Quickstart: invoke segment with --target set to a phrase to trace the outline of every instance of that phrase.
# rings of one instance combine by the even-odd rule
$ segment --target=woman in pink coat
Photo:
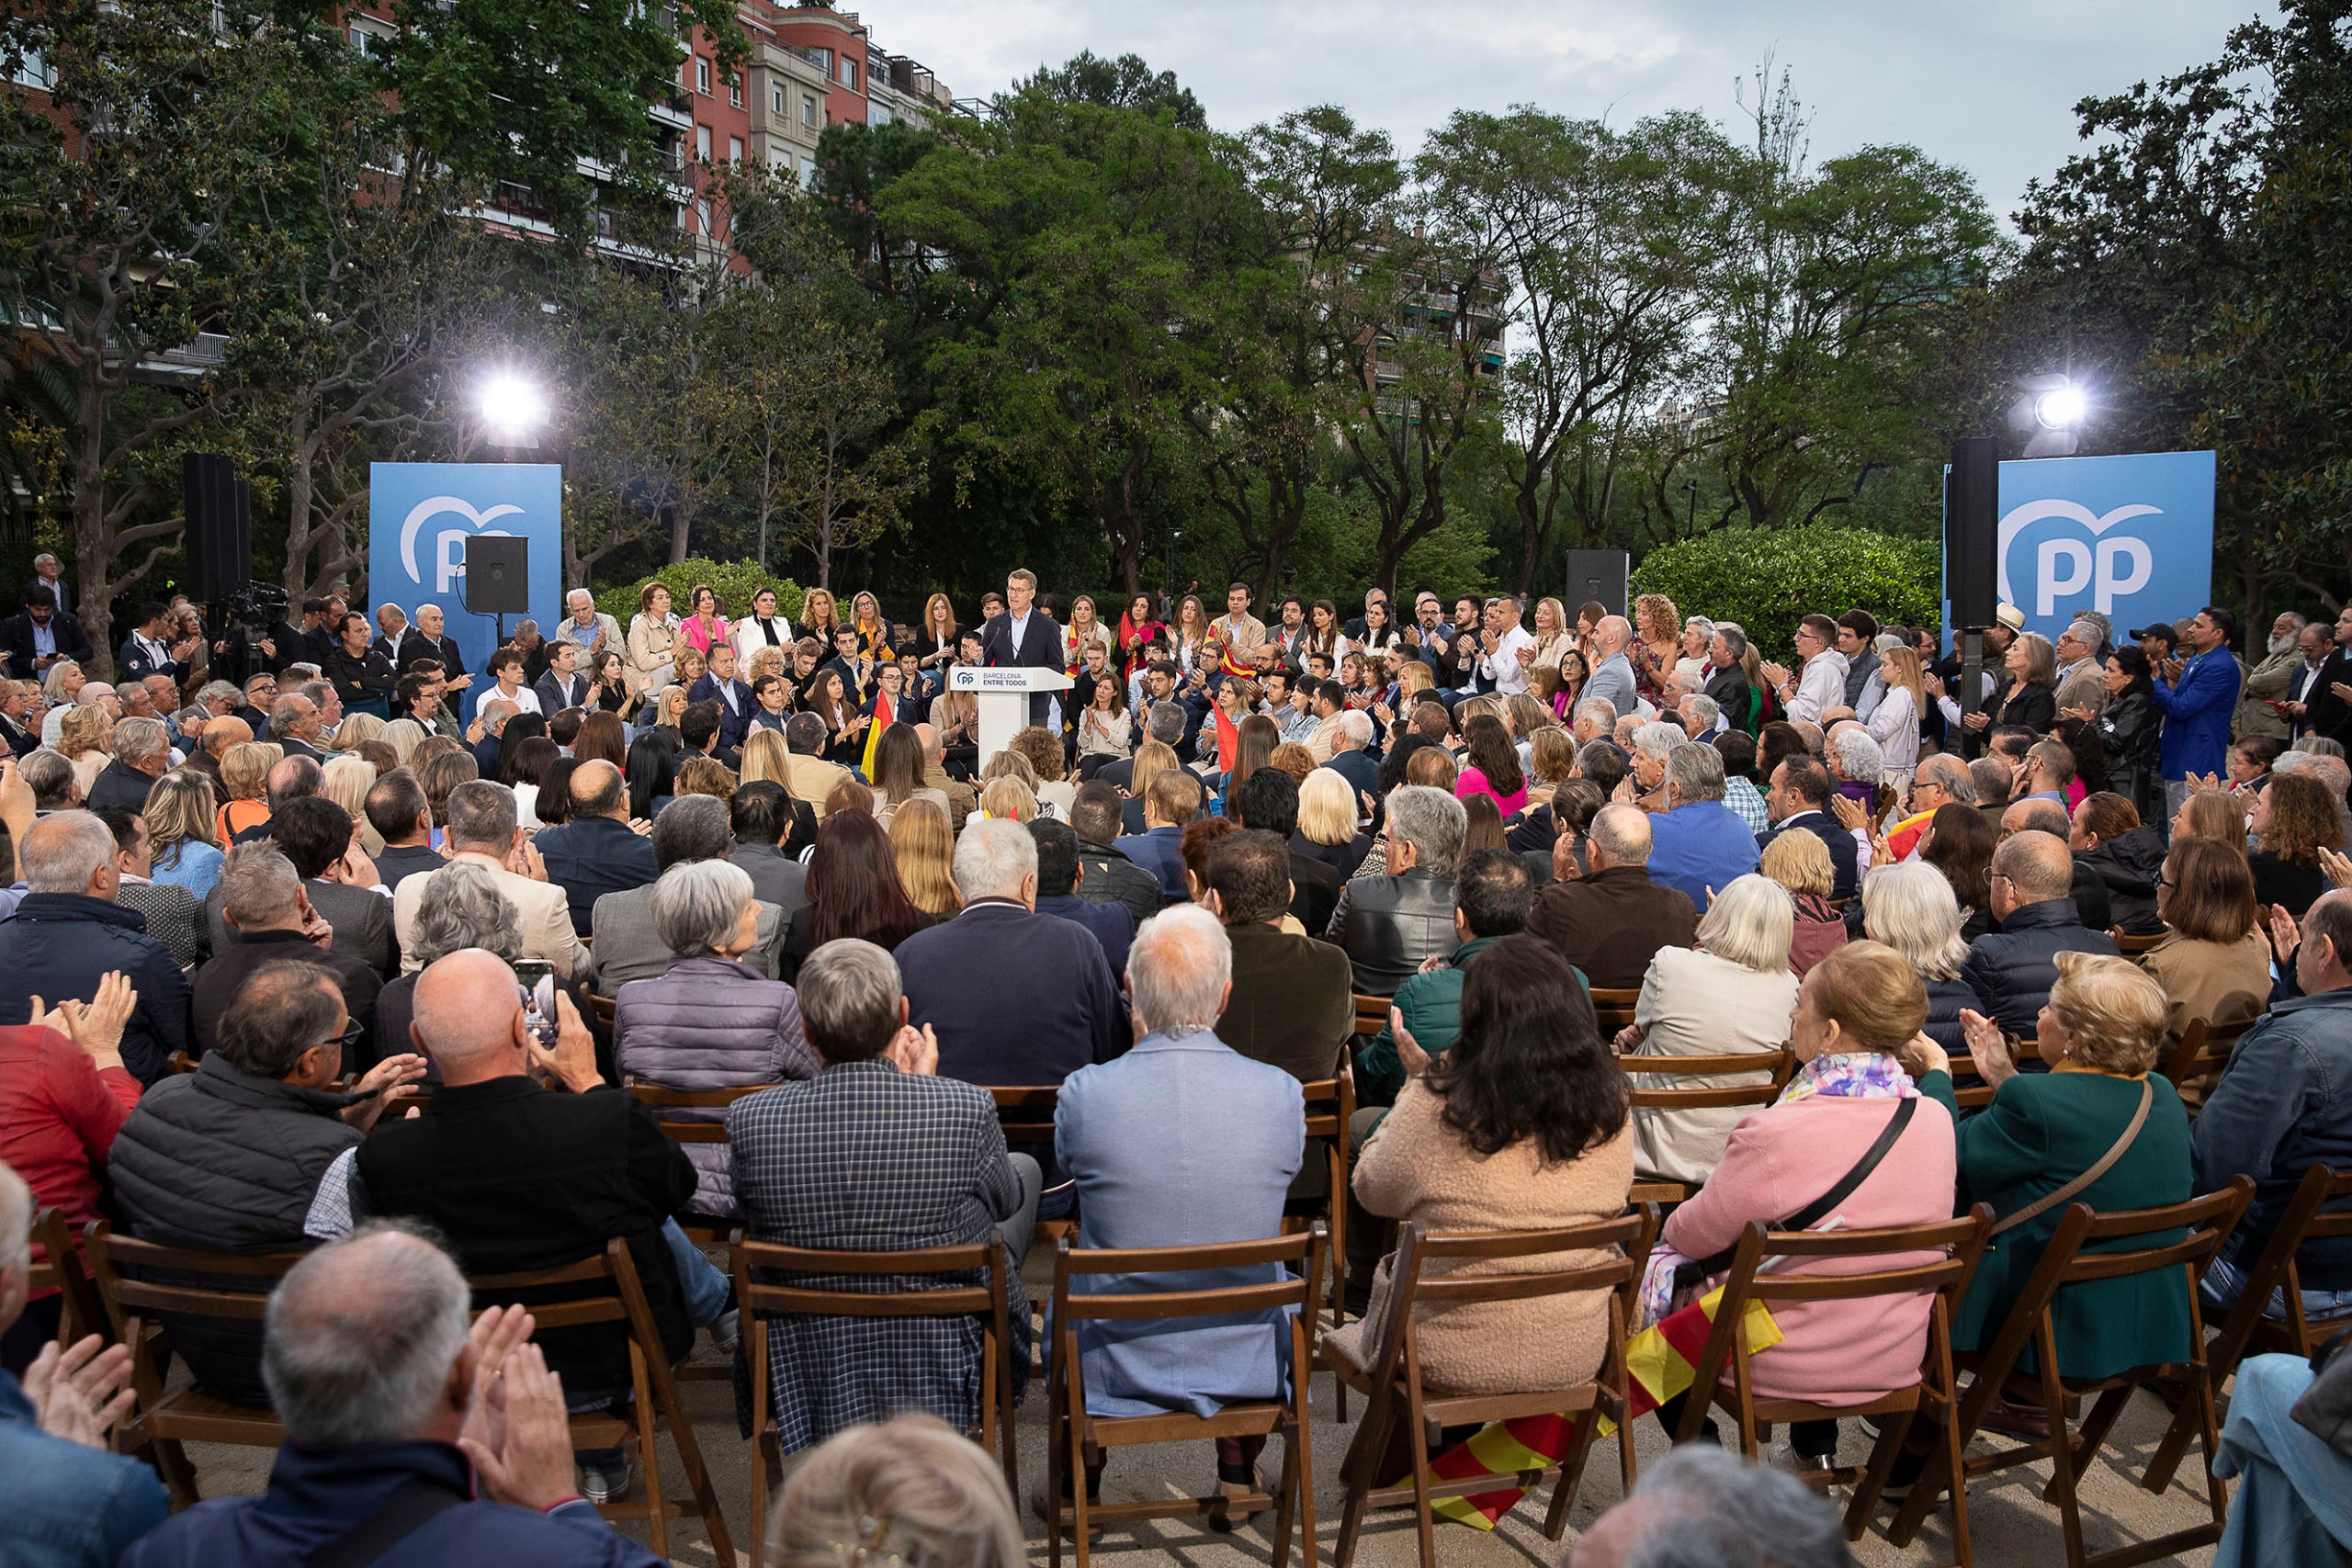
[[[1939,1223],[1951,1216],[1956,1189],[1956,1141],[1952,1117],[1939,1102],[1922,1098],[1896,1057],[1926,1023],[1926,992],[1912,965],[1884,944],[1862,940],[1837,948],[1805,975],[1792,1016],[1791,1043],[1803,1066],[1776,1104],[1749,1114],[1733,1130],[1723,1158],[1698,1195],[1679,1208],[1663,1228],[1666,1246],[1685,1259],[1708,1259],[1736,1245],[1749,1220],[1777,1224],[1816,1201],[1859,1164],[1905,1101],[1916,1102],[1907,1126],[1858,1188],[1815,1228],[1864,1229]],[[1917,1381],[1922,1368],[1931,1297],[1775,1303],[1782,1342],[1755,1356],[1752,1374],[1758,1394],[1838,1405],[1861,1404]],[[1851,1273],[1933,1262],[1935,1254],[1786,1264],[1781,1272]],[[1791,1444],[1802,1458],[1836,1452],[1836,1422],[1795,1423]]]

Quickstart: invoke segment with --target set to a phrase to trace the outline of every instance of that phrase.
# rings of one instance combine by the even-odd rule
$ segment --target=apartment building
[[[927,67],[907,56],[891,54],[876,43],[856,13],[797,6],[769,6],[744,19],[754,48],[751,79],[752,155],[774,168],[791,171],[805,189],[813,182],[818,139],[827,126],[839,123],[878,125],[899,121],[921,125],[953,107],[953,96]]]

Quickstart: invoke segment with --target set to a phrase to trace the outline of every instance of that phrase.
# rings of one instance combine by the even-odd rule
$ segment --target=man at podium
[[[1032,609],[1038,583],[1035,574],[1026,569],[1016,569],[1009,574],[1006,592],[1007,610],[987,620],[981,630],[982,660],[989,668],[1038,668],[1062,672],[1067,669],[1062,629],[1048,615]],[[1055,696],[1049,693],[1030,694],[1030,724],[1048,727]]]

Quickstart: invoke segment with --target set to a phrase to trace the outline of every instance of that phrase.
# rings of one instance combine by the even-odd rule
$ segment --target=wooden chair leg
[[[666,1381],[660,1385],[662,1418],[666,1420],[707,1536],[717,1558],[722,1563],[731,1561],[734,1555],[722,1510],[706,1466],[693,1423],[684,1410],[674,1383]],[[653,1467],[654,1452],[648,1440],[649,1471]]]
[[[2060,1511],[2068,1568],[2084,1568],[2086,1563],[2072,1438],[2065,1426],[2065,1394],[2057,1371],[2056,1346],[2046,1314],[2035,1333],[2035,1348],[2042,1402],[2051,1428],[2050,1457],[2053,1477],[2046,1495]]]
[[[643,1469],[651,1549],[657,1556],[668,1558],[666,1510],[656,1438],[656,1413],[643,1349],[632,1342],[631,1356],[636,1428],[640,1462]]]
[[[151,1462],[164,1483],[170,1503],[175,1512],[192,1506],[201,1499],[196,1474],[181,1443],[174,1439],[156,1439],[148,1445]]]
[[[2084,1419],[2071,1444],[2069,1467],[2078,1477],[2089,1468],[2113,1423],[2129,1401],[2132,1389],[2126,1387],[2106,1391],[2100,1395]],[[2057,1440],[2063,1437],[2063,1423],[2053,1424],[2052,1438]]]
[[[1562,1457],[1544,1525],[1546,1538],[1555,1541],[1561,1540],[1596,1438],[1600,1412],[1597,1406],[1575,1418],[1569,1443]]]
[[[1276,1500],[1276,1517],[1272,1539],[1272,1568],[1287,1568],[1294,1510],[1298,1499],[1298,1443],[1295,1431],[1285,1440],[1284,1453]]]
[[[1344,1489],[1342,1518],[1334,1551],[1333,1568],[1351,1568],[1372,1489],[1379,1483],[1377,1469],[1390,1439],[1388,1428],[1393,1425],[1395,1404],[1392,1396],[1376,1393],[1368,1398],[1368,1406],[1342,1461],[1341,1477]]]
[[[1951,1509],[1956,1562],[1960,1568],[1973,1568],[1972,1548],[1967,1510],[1965,1449],[1959,1423],[1958,1401],[1956,1396],[1947,1410],[1941,1435],[1941,1445],[1949,1456],[1948,1478]],[[1921,1481],[1915,1485],[1915,1490],[1925,1489],[1927,1470],[1923,1469]]]
[[[750,1544],[751,1568],[764,1568],[766,1541],[765,1520],[769,1484],[766,1444],[756,1432],[752,1443],[752,1492],[750,1519],[751,1540]],[[1015,1494],[1015,1506],[1017,1512],[1020,1498]]]
[[[1867,1532],[1868,1525],[1911,1427],[1911,1416],[1903,1412],[1880,1416],[1881,1432],[1846,1514],[1845,1526],[1848,1541],[1860,1541]]]
[[[1430,1457],[1425,1440],[1425,1427],[1419,1390],[1419,1379],[1415,1376],[1406,1412],[1412,1465],[1412,1475],[1420,1568],[1437,1568],[1435,1546],[1432,1489],[1434,1479],[1430,1468]]]
[[[1061,1526],[1059,1502],[1067,1465],[1065,1419],[1061,1399],[1062,1369],[1059,1349],[1056,1348],[1048,1385],[1047,1399],[1046,1491],[1043,1500],[1043,1512],[1049,1537],[1049,1568],[1060,1568],[1061,1550]],[[1015,1497],[1016,1509],[1021,1499]]]

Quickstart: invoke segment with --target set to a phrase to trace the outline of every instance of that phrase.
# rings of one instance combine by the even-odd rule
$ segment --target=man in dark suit
[[[415,625],[401,636],[396,665],[404,673],[421,660],[430,660],[439,664],[451,692],[462,690],[472,682],[454,640],[445,635],[445,615],[438,606],[427,604],[417,607]]]
[[[729,644],[715,643],[709,656],[707,671],[688,691],[688,704],[710,703],[716,705],[720,716],[719,746],[730,751],[739,749],[747,736],[759,704],[752,692],[736,674],[736,652]]]
[[[374,616],[379,634],[369,643],[369,651],[381,655],[388,664],[397,666],[400,643],[407,627],[407,617],[400,605],[387,602],[378,607]]]
[[[582,937],[592,936],[595,901],[603,895],[646,886],[656,880],[659,871],[651,840],[633,830],[628,820],[628,795],[621,771],[606,761],[597,760],[583,763],[571,775],[571,815],[565,825],[543,829],[533,841],[544,860],[548,881],[564,887],[574,929]]]
[[[1095,902],[1078,896],[1077,889],[1084,873],[1076,833],[1065,823],[1041,819],[1029,824],[1038,854],[1038,891],[1036,910],[1075,922],[1094,933],[1114,976],[1123,974],[1136,923],[1132,914],[1117,901]]]
[[[540,711],[550,718],[566,708],[585,706],[589,687],[588,679],[577,670],[579,648],[567,640],[550,644],[548,667],[531,688],[540,703]]]
[[[1262,766],[1227,795],[1224,814],[1238,819],[1245,830],[1261,830],[1275,834],[1287,847],[1297,829],[1298,784],[1282,769]],[[1292,852],[1289,858],[1288,878],[1292,888],[1287,908],[1309,933],[1327,930],[1344,881],[1337,868],[1318,859]]]
[[[1062,629],[1050,616],[1032,609],[1038,583],[1035,575],[1026,569],[1016,569],[1007,576],[1007,611],[988,620],[981,629],[983,660],[990,668],[1033,668],[1061,671],[1068,668]],[[1050,715],[1051,693],[1032,693],[1030,699],[1030,724],[1046,725]]]
[[[1708,673],[1702,694],[1716,703],[1730,728],[1746,729],[1752,702],[1751,690],[1741,663],[1747,644],[1744,630],[1726,623],[1719,626],[1710,643]]]
[[[1346,952],[1332,943],[1281,931],[1279,923],[1288,908],[1295,861],[1285,838],[1253,828],[1218,840],[1208,857],[1207,880],[1233,950],[1232,990],[1217,1024],[1218,1037],[1243,1055],[1283,1068],[1304,1083],[1333,1077],[1354,1027],[1351,966]],[[1317,1159],[1301,1176],[1323,1171]]]
[[[375,859],[378,873],[387,889],[395,889],[405,876],[436,871],[447,863],[431,842],[431,817],[427,795],[411,773],[398,769],[376,782],[366,797],[365,808],[369,822],[385,844]]]
[[[19,678],[40,679],[59,659],[82,663],[93,659],[95,649],[77,618],[57,604],[50,591],[37,583],[26,591],[23,612],[0,623],[0,652],[8,656],[10,672]]]
[[[1758,836],[1759,851],[1786,830],[1805,830],[1817,835],[1828,850],[1834,872],[1833,898],[1849,898],[1856,890],[1861,867],[1859,850],[1851,832],[1829,814],[1829,800],[1835,785],[1826,769],[1809,758],[1790,757],[1775,766],[1765,797],[1768,815],[1775,825],[1771,831]]]
[[[1696,942],[1697,910],[1687,893],[1653,882],[1646,869],[1652,845],[1650,818],[1636,806],[1615,802],[1595,814],[1584,838],[1585,865],[1578,873],[1575,835],[1564,833],[1555,840],[1553,863],[1554,880],[1539,890],[1523,930],[1547,942],[1595,987],[1638,988],[1657,952],[1663,947],[1692,948]]]

